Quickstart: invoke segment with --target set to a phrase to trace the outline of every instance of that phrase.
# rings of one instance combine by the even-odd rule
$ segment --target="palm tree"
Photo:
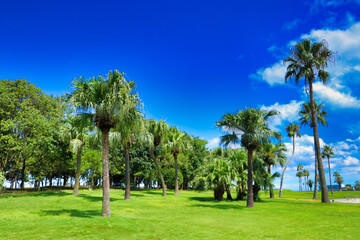
[[[308,178],[310,175],[309,171],[305,169],[303,171],[303,176],[305,177],[305,181],[306,185],[305,183],[305,189],[308,182]],[[305,190],[306,192],[306,189]]]
[[[72,81],[73,92],[70,97],[70,101],[76,108],[85,113],[81,115],[87,116],[92,119],[95,124],[100,130],[102,134],[103,170],[103,192],[102,215],[104,217],[110,217],[110,192],[109,169],[109,133],[112,128],[114,128],[119,117],[128,115],[130,109],[134,108],[138,102],[134,99],[137,99],[137,93],[133,91],[135,83],[131,81],[128,83],[124,77],[124,73],[114,70],[115,71],[110,71],[107,78],[100,76],[91,78],[86,81],[83,77],[75,78],[73,82]]]
[[[300,121],[302,126],[303,125],[310,125],[310,127],[313,127],[312,119],[311,114],[311,103],[309,102],[302,104],[302,109],[299,113],[301,116]],[[315,106],[316,117],[317,121],[320,125],[328,126],[328,124],[325,118],[328,114],[328,112],[322,109],[326,106],[323,104],[318,105],[318,103],[314,102]]]
[[[66,123],[60,127],[60,134],[61,138],[65,140],[70,142],[70,147],[72,151],[76,156],[77,161],[76,168],[75,184],[74,187],[73,195],[78,195],[79,193],[80,180],[81,168],[81,162],[82,150],[88,140],[90,136],[88,132],[92,130],[92,123],[90,119],[79,116],[75,117],[76,116],[70,116]]]
[[[303,167],[300,163],[297,167],[297,171],[298,171],[296,174],[297,177],[299,177],[299,191],[303,191],[302,190],[301,181],[302,183],[301,179],[303,176],[303,171],[302,173],[303,169]]]
[[[166,144],[166,148],[169,149],[174,158],[175,176],[175,196],[179,195],[178,174],[178,165],[177,158],[179,153],[182,152],[186,151],[187,149],[191,148],[189,143],[188,143],[191,138],[190,136],[186,135],[186,133],[180,131],[175,127],[171,127],[167,133],[166,140],[167,138]]]
[[[312,103],[308,102],[303,104],[302,109],[299,113],[302,117],[299,119],[302,125],[310,125],[310,127],[313,127],[312,119],[311,114],[311,104]],[[319,105],[315,102],[314,101],[315,106],[316,118],[317,122],[321,125],[328,126],[328,124],[325,118],[326,115],[328,115],[327,111],[321,109],[326,105],[322,104]],[[318,169],[318,162],[316,159],[316,154],[315,156],[315,183],[314,194],[313,199],[317,199],[317,195]]]
[[[163,121],[160,120],[159,122],[153,119],[148,119],[146,123],[147,132],[150,136],[149,141],[150,139],[150,156],[151,158],[155,163],[156,168],[161,181],[162,186],[163,190],[163,196],[167,196],[166,189],[166,185],[161,171],[160,164],[156,155],[155,156],[155,151],[158,146],[162,143],[164,136],[167,132],[169,128],[169,125]]]
[[[266,163],[269,175],[269,176],[273,176],[271,174],[271,167],[276,165],[279,164],[283,167],[286,162],[286,157],[284,153],[286,150],[285,145],[281,143],[275,145],[271,143],[264,143],[266,144],[262,144],[260,149],[260,153],[264,162]],[[274,193],[272,181],[269,186],[270,192],[270,198],[274,198]],[[273,179],[272,177],[271,180]]]
[[[140,133],[143,127],[142,122],[143,124],[142,117],[140,111],[136,108],[132,108],[127,115],[118,118],[118,123],[115,129],[115,131],[119,133],[120,137],[120,141],[122,146],[124,150],[125,166],[125,195],[124,200],[130,200],[130,158],[129,154],[131,146],[135,144],[135,134]],[[141,105],[139,97],[133,100],[138,102],[135,106]]]
[[[288,133],[288,137],[293,139],[293,148],[292,155],[290,159],[286,164],[281,177],[281,181],[280,188],[279,197],[282,197],[283,183],[285,172],[288,166],[292,160],[294,156],[295,148],[295,136],[300,137],[301,137],[300,133],[299,132],[299,125],[295,124],[290,124],[290,125],[285,128],[285,129]]]
[[[285,76],[285,81],[294,77],[296,83],[298,83],[300,78],[304,78],[306,90],[308,84],[311,106],[311,114],[313,127],[315,150],[315,154],[318,165],[322,195],[322,203],[330,203],[330,200],[326,183],[325,173],[321,159],[321,155],[317,122],[315,104],[313,90],[313,84],[317,78],[324,83],[329,79],[330,74],[324,70],[327,66],[329,61],[333,61],[335,54],[327,48],[327,46],[324,41],[319,43],[315,42],[313,43],[307,39],[302,42],[298,42],[293,49],[291,56],[286,58],[283,63],[289,63]]]
[[[326,157],[328,161],[329,173],[329,177],[331,189],[331,193],[333,196],[333,191],[331,177],[331,170],[330,161],[330,157],[334,156],[333,147],[329,146],[330,145],[325,145],[323,148],[322,154],[322,158],[325,158]]]
[[[269,119],[273,116],[278,115],[278,111],[270,110],[272,111],[248,108],[245,110],[241,110],[233,114],[230,113],[223,115],[222,119],[217,122],[215,126],[227,131],[227,134],[221,136],[221,143],[227,146],[232,143],[235,144],[241,144],[248,152],[248,184],[247,207],[251,208],[254,207],[253,182],[253,152],[258,149],[261,143],[269,142],[269,138],[275,137],[280,138],[280,134],[271,130],[268,125]]]
[[[308,179],[307,185],[309,186],[310,190],[311,191],[312,191],[312,187],[314,183],[311,179],[309,181]]]
[[[333,183],[337,183],[339,186],[339,191],[341,191],[341,184],[344,182],[342,177],[341,176],[338,172],[334,172],[334,175],[333,175],[335,178],[335,182]]]

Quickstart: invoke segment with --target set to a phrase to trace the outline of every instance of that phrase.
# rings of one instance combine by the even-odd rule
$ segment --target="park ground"
[[[0,239],[360,239],[360,204],[338,203],[325,204],[312,200],[312,192],[296,192],[285,190],[283,198],[270,199],[267,192],[261,192],[261,201],[255,203],[255,209],[246,208],[246,202],[229,201],[217,202],[213,200],[212,192],[180,191],[180,196],[175,196],[171,190],[166,198],[162,197],[160,190],[145,190],[131,191],[131,201],[124,201],[124,191],[113,189],[111,193],[111,218],[101,218],[102,194],[101,190],[81,190],[79,196],[73,196],[71,190],[32,192],[34,193],[5,193],[0,198]],[[334,192],[333,198],[342,198],[350,192]]]

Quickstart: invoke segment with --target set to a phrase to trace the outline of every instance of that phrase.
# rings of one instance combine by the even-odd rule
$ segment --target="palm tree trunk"
[[[78,195],[79,193],[80,182],[81,166],[81,155],[82,149],[84,144],[82,144],[79,148],[77,152],[77,162],[76,175],[75,184],[74,188],[73,195]]]
[[[156,157],[155,158],[154,149],[152,149],[151,152],[151,159],[152,157],[155,163],[156,168],[161,180],[161,183],[163,191],[163,196],[165,197],[167,195],[166,190],[166,186],[161,170],[160,165]]]
[[[178,169],[177,158],[177,154],[173,154],[174,158],[175,166],[175,196],[179,195],[179,191],[178,180]]]
[[[248,149],[248,187],[247,202],[247,206],[248,208],[252,208],[254,207],[253,190],[253,154],[253,150]]]
[[[320,178],[321,192],[322,203],[330,203],[330,200],[326,183],[325,172],[323,167],[321,154],[318,131],[316,118],[315,103],[313,95],[313,90],[312,81],[310,78],[309,80],[310,96],[311,108],[313,127],[314,136],[315,148],[315,154],[317,158],[319,174]]]
[[[270,187],[269,185],[270,193],[270,198],[274,198],[274,192],[271,180],[270,183]],[[268,171],[270,178],[271,176],[271,165],[268,165]]]
[[[328,156],[328,161],[329,173],[329,177],[331,189],[331,193],[333,196],[333,190],[331,178],[331,170],[329,158]]]
[[[317,193],[318,185],[317,187],[318,183],[318,171],[317,162],[318,164],[317,159],[317,158],[315,155],[315,175],[314,192],[313,199],[316,200],[317,200]]]
[[[279,197],[282,197],[283,183],[285,172],[289,164],[292,160],[294,155],[295,149],[295,134],[293,137],[293,150],[292,155],[290,159],[287,163],[284,169],[281,177],[281,181],[280,188]]]
[[[129,148],[130,147],[126,146],[125,151],[125,177],[126,181],[125,196],[124,200],[130,200],[130,169],[129,152]]]
[[[227,196],[227,200],[233,201],[233,199],[231,194],[231,190],[229,186],[226,188]]]
[[[102,133],[103,137],[102,136],[103,160],[103,195],[102,212],[102,216],[105,217],[109,217],[111,216],[110,209],[110,195],[109,174],[109,129],[102,129]]]

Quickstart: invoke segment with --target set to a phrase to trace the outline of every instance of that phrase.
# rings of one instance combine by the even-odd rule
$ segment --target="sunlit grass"
[[[56,192],[22,193],[5,194],[0,199],[0,239],[7,239],[358,239],[360,235],[359,221],[360,217],[360,204],[350,204],[340,203],[322,204],[318,201],[313,201],[311,192],[299,192],[285,191],[283,199],[269,199],[267,192],[261,192],[262,202],[255,202],[255,209],[248,209],[245,202],[228,201],[220,202],[214,202],[212,192],[181,191],[180,196],[175,197],[171,191],[166,198],[161,196],[161,191],[154,190],[131,191],[131,201],[123,201],[124,194],[123,190],[111,190],[111,218],[101,218],[102,190],[87,191],[83,189],[78,197],[73,196],[69,190]],[[350,192],[335,192],[336,198],[342,198]]]

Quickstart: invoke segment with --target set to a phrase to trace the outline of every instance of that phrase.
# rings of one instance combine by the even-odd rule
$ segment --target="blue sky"
[[[189,133],[209,141],[209,147],[217,146],[221,132],[214,128],[214,124],[225,113],[251,107],[276,108],[283,114],[271,124],[285,136],[285,126],[298,120],[298,112],[302,103],[308,100],[302,84],[284,83],[285,66],[280,62],[288,55],[291,45],[304,38],[320,41],[326,39],[330,49],[338,52],[339,56],[335,64],[328,68],[331,74],[330,82],[325,86],[318,84],[314,85],[316,100],[327,105],[329,128],[321,127],[319,132],[323,143],[334,146],[336,155],[332,162],[334,171],[339,171],[347,184],[360,179],[360,111],[360,1],[345,0],[341,1],[259,1],[255,3],[238,1],[103,1],[35,1],[19,1],[1,0],[0,5],[0,53],[0,79],[27,79],[49,94],[60,95],[68,91],[72,79],[79,76],[90,77],[104,75],[111,69],[117,69],[126,73],[128,78],[137,82],[139,94],[144,103],[146,116],[164,120]],[[314,156],[312,146],[312,130],[307,127],[301,127],[302,138],[298,139],[296,156],[287,173],[285,187],[297,190],[296,165],[301,164],[313,174]],[[284,136],[283,140],[291,150],[290,141]]]

